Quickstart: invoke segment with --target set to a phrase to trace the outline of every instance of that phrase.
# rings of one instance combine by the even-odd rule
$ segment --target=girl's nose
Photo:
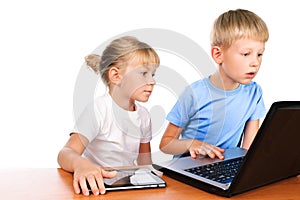
[[[147,80],[147,84],[150,85],[155,85],[156,83],[156,82],[152,75],[148,77]]]

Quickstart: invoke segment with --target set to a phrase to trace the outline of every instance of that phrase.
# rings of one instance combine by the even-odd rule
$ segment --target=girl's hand
[[[105,192],[105,188],[103,178],[112,178],[116,176],[117,172],[115,171],[106,171],[99,166],[93,164],[89,162],[85,162],[87,163],[82,163],[79,167],[78,166],[74,172],[73,181],[73,186],[76,194],[79,194],[81,190],[83,195],[88,196],[89,194],[89,190],[87,186],[87,182],[89,185],[91,190],[94,195],[104,194]]]
[[[223,154],[225,151],[225,149],[220,148],[205,142],[197,140],[194,140],[189,148],[189,151],[192,158],[196,158],[198,156],[196,155],[201,155],[206,156],[207,154],[210,158],[214,158],[217,157],[220,159],[224,159],[224,155]]]

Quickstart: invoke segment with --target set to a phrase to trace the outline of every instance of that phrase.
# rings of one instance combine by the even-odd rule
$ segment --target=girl
[[[96,73],[100,73],[103,82],[108,88],[108,93],[96,99],[86,107],[76,123],[75,130],[71,133],[68,141],[59,153],[58,158],[59,165],[65,170],[74,173],[73,186],[76,194],[80,193],[80,187],[84,195],[89,195],[87,185],[87,181],[94,195],[103,194],[105,193],[103,178],[111,178],[115,176],[116,172],[105,171],[102,167],[115,166],[126,166],[151,164],[151,151],[150,146],[151,134],[151,124],[149,112],[135,101],[147,102],[155,84],[153,77],[160,62],[158,55],[148,44],[141,42],[134,37],[126,36],[114,40],[108,45],[101,56],[93,54],[86,57],[87,65],[91,67]]]

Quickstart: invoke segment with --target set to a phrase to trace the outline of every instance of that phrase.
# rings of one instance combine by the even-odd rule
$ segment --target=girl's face
[[[223,76],[223,80],[228,82],[244,84],[249,84],[256,75],[260,67],[262,61],[262,57],[265,47],[265,43],[250,39],[243,38],[236,41],[227,49],[223,51],[221,67],[222,72]]]
[[[148,101],[149,98],[153,90],[153,88],[156,82],[155,83],[154,77],[153,79],[156,69],[156,65],[144,65],[134,59],[133,59],[128,63],[127,67],[123,68],[121,72],[122,78],[120,85],[120,88],[123,94],[128,98],[133,101],[137,101],[144,102]]]

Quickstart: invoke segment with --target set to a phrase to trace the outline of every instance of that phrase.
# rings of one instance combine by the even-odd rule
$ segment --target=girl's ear
[[[221,64],[223,61],[223,54],[222,49],[218,46],[212,46],[211,49],[211,54],[213,59],[217,64]]]
[[[117,85],[120,83],[121,79],[120,71],[119,68],[115,67],[111,67],[109,70],[108,74],[110,83]]]

